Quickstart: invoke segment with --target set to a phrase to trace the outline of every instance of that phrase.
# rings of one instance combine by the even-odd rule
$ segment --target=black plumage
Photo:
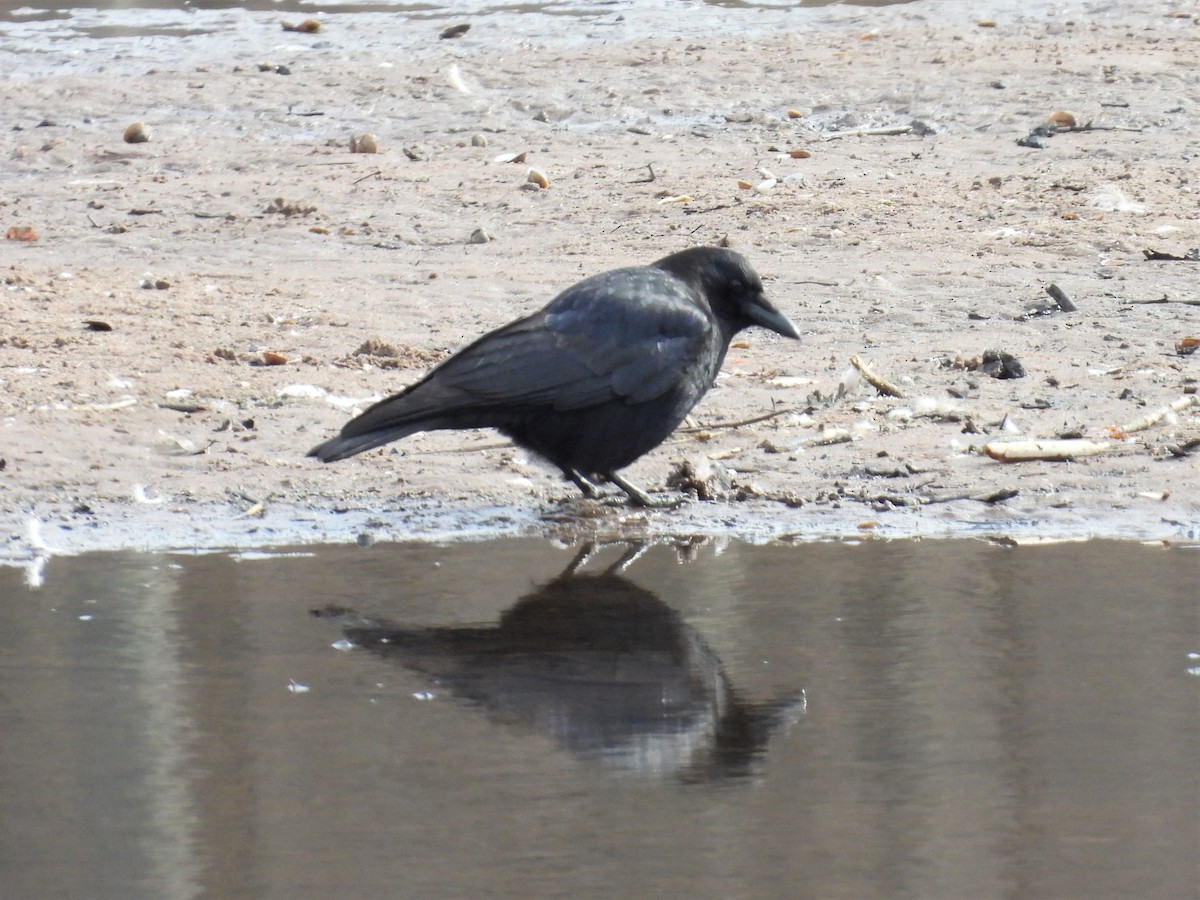
[[[634,503],[650,504],[646,494],[616,473],[665,440],[713,384],[734,334],[755,324],[792,338],[800,337],[792,323],[765,298],[760,278],[743,256],[724,248],[698,247],[675,253],[648,266],[623,268],[589,277],[562,292],[544,308],[481,337],[401,392],[379,402],[348,423],[338,435],[308,452],[326,463],[339,460],[421,431],[491,427],[559,467],[584,493],[595,495],[595,482],[610,481],[627,492]]]

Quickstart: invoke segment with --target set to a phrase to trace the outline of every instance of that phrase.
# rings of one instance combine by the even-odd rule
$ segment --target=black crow
[[[485,335],[432,369],[422,380],[376,404],[346,424],[339,435],[313,448],[308,454],[330,463],[421,431],[492,427],[554,464],[588,496],[596,496],[596,482],[610,481],[624,490],[635,505],[654,505],[648,495],[616,473],[665,440],[712,386],[735,333],[755,324],[791,338],[800,337],[792,323],[765,298],[760,278],[744,257],[725,248],[699,247],[672,254],[648,266],[623,268],[589,277],[562,292],[543,309]]]

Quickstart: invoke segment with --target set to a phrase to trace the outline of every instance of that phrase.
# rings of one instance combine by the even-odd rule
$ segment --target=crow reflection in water
[[[736,696],[719,660],[701,636],[655,595],[614,573],[614,567],[597,576],[577,573],[582,554],[566,571],[504,612],[496,626],[405,628],[382,622],[368,622],[340,611],[318,612],[341,621],[349,641],[429,677],[443,691],[476,704],[497,720],[550,734],[559,744],[581,758],[596,759],[614,768],[699,780],[751,774],[775,726],[803,710],[802,694],[770,703],[749,703]]]

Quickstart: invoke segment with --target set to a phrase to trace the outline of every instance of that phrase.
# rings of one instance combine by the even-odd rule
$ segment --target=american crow
[[[562,292],[545,308],[479,338],[400,393],[379,402],[348,423],[338,436],[313,448],[308,454],[330,463],[421,431],[492,427],[554,464],[588,496],[596,496],[595,482],[608,481],[623,489],[635,505],[655,505],[643,491],[616,474],[669,436],[713,384],[734,334],[755,324],[792,338],[800,337],[792,323],[765,298],[760,278],[742,255],[723,248],[698,247],[676,253],[647,266],[618,269],[587,278]]]

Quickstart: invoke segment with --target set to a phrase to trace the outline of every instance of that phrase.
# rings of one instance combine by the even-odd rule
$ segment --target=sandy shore
[[[901,6],[745,11],[618,8],[582,16],[484,15],[459,39],[438,40],[449,20],[360,13],[324,16],[319,34],[285,33],[271,13],[148,11],[133,34],[90,21],[0,21],[7,129],[0,133],[0,229],[32,227],[38,240],[0,243],[0,528],[10,560],[51,550],[232,546],[326,540],[472,536],[518,532],[716,534],[753,538],[852,535],[1096,535],[1188,540],[1200,537],[1196,458],[1182,452],[1200,432],[1195,356],[1180,354],[1199,333],[1196,261],[1147,261],[1144,250],[1183,256],[1200,244],[1195,158],[1200,154],[1200,26],[1165,2],[989,12],[925,0]],[[681,461],[729,469],[734,487],[716,500],[651,514],[582,501],[550,470],[490,433],[432,433],[329,467],[303,455],[369,400],[395,391],[472,337],[537,307],[584,274],[651,260],[688,245],[725,241],[748,255],[804,336],[801,345],[748,331],[689,428],[625,473],[657,490]],[[1066,462],[999,463],[980,452],[987,442],[1068,435],[1110,443],[1105,454]],[[1025,377],[1000,379],[965,367],[993,348],[1019,360]],[[1046,136],[1041,150],[1016,143],[1058,109],[1084,127]],[[851,373],[857,355],[905,395],[885,396]],[[1056,283],[1077,308],[1024,316]],[[152,132],[149,143],[125,144],[124,128],[141,120]],[[378,154],[350,154],[349,139],[374,133]],[[1173,403],[1177,408],[1143,431],[1126,427]],[[548,189],[526,182],[530,165],[547,174]],[[374,338],[389,356],[356,353]]]

